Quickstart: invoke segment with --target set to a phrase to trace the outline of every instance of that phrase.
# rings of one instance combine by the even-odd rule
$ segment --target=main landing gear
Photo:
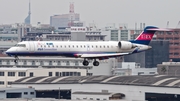
[[[96,62],[96,58],[93,63],[94,66],[99,66],[99,62],[97,60]]]
[[[85,59],[84,58],[83,64],[84,66],[88,66],[89,65],[89,61],[88,61]],[[95,58],[93,64],[95,66],[99,66],[99,62],[98,61],[97,62]]]
[[[15,63],[17,63],[19,58],[17,57],[19,56],[15,56],[14,64]]]

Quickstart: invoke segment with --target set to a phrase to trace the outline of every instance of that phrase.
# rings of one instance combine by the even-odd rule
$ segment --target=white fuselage
[[[101,41],[97,42],[79,41],[25,41],[18,43],[16,46],[12,47],[8,50],[5,53],[11,56],[17,55],[18,56],[63,56],[74,57],[74,54],[103,54],[122,53],[130,53],[134,51],[135,49],[135,48],[124,50],[118,47],[118,42],[114,41]],[[138,52],[144,51],[150,49],[151,47],[146,45],[136,44],[138,48]]]

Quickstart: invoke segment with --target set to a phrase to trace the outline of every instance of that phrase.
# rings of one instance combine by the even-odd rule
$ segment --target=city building
[[[106,35],[105,40],[106,41],[127,41],[131,39],[130,31],[131,30],[127,29],[127,25],[119,25],[119,28],[117,28],[116,29],[115,24],[111,24],[107,26],[101,30],[102,35]]]
[[[80,76],[62,77],[58,78],[54,77],[35,77],[23,78],[16,81],[12,83],[12,87],[25,87],[30,86],[36,89],[36,97],[39,98],[47,97],[59,99],[85,100],[105,100],[110,101],[108,100],[129,101],[158,101],[171,101],[180,101],[180,94],[179,89],[180,81],[179,76],[174,76],[156,75],[152,75],[146,76],[148,75],[130,76],[104,76],[100,75],[102,76]]]
[[[22,41],[22,40],[25,34],[26,35],[30,30],[31,26],[23,24],[16,23],[14,24],[10,24],[0,25],[0,54],[1,56],[3,52],[16,44],[21,41]]]
[[[179,36],[180,32],[180,29],[173,29],[173,31],[160,31],[156,32],[156,40],[165,40],[169,41],[169,58],[173,60],[171,61],[179,62],[180,60],[180,53],[179,48],[180,50],[180,44],[179,39],[180,41],[180,34]]]
[[[74,4],[72,3],[70,3],[69,14],[64,14],[51,16],[50,19],[50,25],[54,27],[54,28],[58,30],[60,26],[61,27],[74,27],[72,26],[77,27],[83,27],[84,25],[84,23],[80,21],[80,14],[74,12]]]
[[[137,30],[131,29],[129,29],[130,33],[130,35],[131,39],[129,40],[134,40],[135,39],[141,34],[143,30],[137,29],[139,30],[135,29]]]
[[[41,40],[46,41],[51,41],[49,40],[54,41],[104,41],[106,36],[107,35],[102,35],[100,30],[96,28],[88,27],[61,27],[59,31],[54,31],[56,30],[52,27],[45,27],[47,28],[41,27],[36,28],[38,27],[34,28],[32,28],[31,31],[26,34],[23,38],[23,40],[30,41],[34,41],[38,40],[43,41]]]
[[[86,41],[86,29],[87,31],[86,27],[71,27],[71,31],[70,29],[71,33],[71,41]]]
[[[168,62],[169,60],[169,54],[168,56],[169,50],[169,41],[158,41],[152,40],[149,45],[152,46],[152,49],[149,50],[144,52],[134,54],[130,55],[124,56],[124,61],[127,62],[133,62],[140,63],[141,65],[141,67],[149,68],[153,68],[158,66],[156,65],[159,64],[163,62]]]
[[[19,37],[18,32],[19,32],[17,24],[11,24],[13,25],[6,24],[4,25],[0,25],[0,54],[3,54],[1,53],[7,50],[7,49],[15,45],[19,41]]]
[[[29,2],[29,9],[28,16],[25,18],[24,23],[28,25],[32,24],[31,23],[31,9],[30,0]]]
[[[102,35],[100,30],[96,28],[94,28],[90,26],[91,27],[71,27],[70,32],[71,30],[71,40],[74,41],[104,41],[106,36],[107,35]]]
[[[24,34],[24,35],[21,40],[24,41],[35,41],[40,40],[41,41],[47,39],[45,38],[49,38],[45,35],[54,34],[55,29],[53,28],[55,27],[52,27],[48,24],[41,24],[39,21],[37,25],[38,26],[32,26],[30,27],[28,32]]]
[[[75,27],[83,27],[85,24],[85,22],[79,21],[73,21],[72,25],[70,26]]]
[[[180,65],[180,62],[162,62],[162,64],[158,64],[157,67],[157,71],[159,75],[164,75],[175,76],[179,76],[180,74],[180,67],[179,69]]]

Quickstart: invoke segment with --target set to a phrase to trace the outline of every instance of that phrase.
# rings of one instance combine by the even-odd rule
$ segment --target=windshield
[[[26,47],[26,45],[24,44],[16,44],[15,47]]]

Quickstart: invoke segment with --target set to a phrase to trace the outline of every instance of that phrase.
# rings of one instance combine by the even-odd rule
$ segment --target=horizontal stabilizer
[[[172,31],[172,29],[164,28],[153,28],[151,29],[147,29],[145,30],[152,31]]]

